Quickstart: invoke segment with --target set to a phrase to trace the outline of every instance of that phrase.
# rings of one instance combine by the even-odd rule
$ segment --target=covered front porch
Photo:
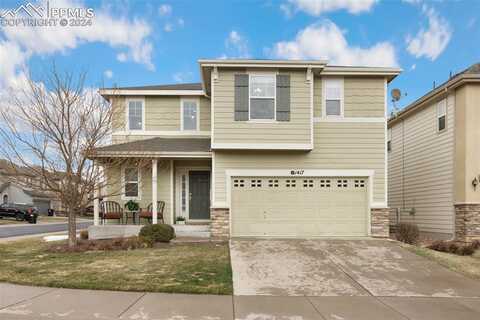
[[[150,223],[166,223],[174,226],[178,235],[194,231],[204,236],[209,231],[211,194],[211,162],[210,139],[198,138],[153,138],[108,146],[95,150],[94,158],[96,165],[101,166],[104,173],[105,181],[100,182],[101,187],[97,189],[99,193],[94,199],[94,226],[96,231],[127,236],[137,234],[142,225]]]

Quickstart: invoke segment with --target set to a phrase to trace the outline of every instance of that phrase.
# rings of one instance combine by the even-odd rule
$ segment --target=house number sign
[[[290,173],[292,176],[302,176],[304,174],[304,170],[298,169],[294,169],[296,170],[291,170]]]

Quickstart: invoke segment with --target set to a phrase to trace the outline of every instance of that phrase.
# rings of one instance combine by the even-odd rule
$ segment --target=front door
[[[189,219],[196,220],[206,220],[210,219],[210,171],[189,171]]]

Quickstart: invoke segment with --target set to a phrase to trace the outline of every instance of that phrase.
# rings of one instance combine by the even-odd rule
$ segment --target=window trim
[[[344,77],[322,77],[322,118],[327,119],[325,118],[332,119],[340,119],[344,118]],[[326,93],[327,83],[330,80],[339,81],[340,83],[341,90],[340,99],[340,115],[327,115],[326,108],[326,103],[327,97]]]
[[[448,110],[447,101],[445,97],[444,99],[442,99],[436,103],[436,125],[437,133],[442,133],[446,131],[447,129],[447,118]],[[440,115],[439,114],[439,108],[441,103],[444,103],[445,107],[445,111],[444,114]],[[441,117],[445,117],[445,125],[443,129],[440,129],[440,119]]]
[[[180,101],[180,131],[191,132],[196,132],[200,131],[200,99],[198,98],[181,98]],[[197,111],[196,128],[195,130],[185,130],[184,127],[184,102],[195,102]]]
[[[137,166],[133,165],[125,165],[121,167],[121,172],[122,188],[121,199],[124,200],[141,200],[142,192],[142,175],[141,168]],[[136,168],[138,173],[138,182],[137,180],[138,188],[138,195],[135,197],[126,196],[126,185],[127,181],[125,179],[125,170],[128,168]]]
[[[276,77],[277,73],[267,73],[263,72],[261,73],[252,72],[248,73],[249,78],[248,83],[248,96],[249,94],[248,103],[248,121],[250,122],[263,123],[268,123],[277,122],[276,117],[277,102],[276,98],[277,90],[277,85],[276,81],[277,81]],[[252,119],[251,116],[251,98],[252,100],[251,91],[251,82],[252,76],[264,76],[273,77],[274,91],[273,97],[274,103],[273,118],[271,119]],[[273,99],[270,97],[254,97],[252,98],[259,99]]]
[[[126,125],[125,130],[128,132],[141,132],[145,131],[145,99],[146,98],[143,97],[139,98],[126,98],[125,115],[126,119],[125,123]],[[142,129],[130,129],[129,124],[129,103],[133,101],[140,101],[142,104]]]

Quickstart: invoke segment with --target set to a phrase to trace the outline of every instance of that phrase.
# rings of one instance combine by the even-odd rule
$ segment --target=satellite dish
[[[399,101],[401,97],[401,93],[400,89],[396,88],[395,88],[391,90],[391,94],[393,102],[394,101]]]

